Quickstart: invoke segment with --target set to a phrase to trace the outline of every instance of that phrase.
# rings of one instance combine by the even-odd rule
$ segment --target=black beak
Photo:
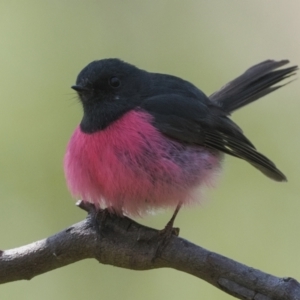
[[[76,91],[76,92],[80,93],[88,91],[88,89],[79,85],[74,85],[70,87]]]

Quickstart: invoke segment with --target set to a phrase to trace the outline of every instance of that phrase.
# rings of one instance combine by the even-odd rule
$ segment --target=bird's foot
[[[173,236],[179,236],[180,228],[176,227],[173,227],[173,224],[169,223],[171,222],[168,222],[164,229],[158,231],[158,233],[156,237],[157,241],[157,247],[153,256],[152,261],[154,261],[162,255],[163,251],[168,244],[171,240]]]
[[[172,217],[168,223],[166,224],[165,228],[159,231],[157,237],[158,241],[156,250],[154,256],[151,261],[154,261],[161,256],[164,249],[170,241],[173,236],[178,236],[180,231],[180,229],[176,227],[173,227],[175,219],[181,207],[181,202],[176,208]]]
[[[92,223],[99,237],[102,238],[104,234],[105,228],[105,223],[110,214],[108,210],[106,209],[99,209],[101,210],[97,210],[92,216]]]
[[[107,209],[101,209],[97,208],[94,204],[81,200],[80,200],[78,201],[77,201],[76,205],[82,209],[88,212],[89,220],[90,218],[91,225],[96,231],[99,237],[103,237],[103,236],[105,229],[105,223],[111,212]]]

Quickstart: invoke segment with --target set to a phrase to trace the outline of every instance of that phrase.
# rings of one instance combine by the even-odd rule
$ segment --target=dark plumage
[[[276,61],[268,60],[254,66],[213,94],[209,97],[191,83],[174,76],[147,72],[117,59],[105,59],[91,63],[81,71],[73,88],[78,92],[84,109],[84,116],[80,125],[81,130],[88,134],[104,129],[130,110],[140,110],[149,113],[153,118],[153,125],[168,138],[190,145],[197,145],[211,149],[215,149],[247,161],[267,176],[277,181],[285,181],[286,177],[268,158],[258,152],[254,146],[244,135],[242,131],[229,117],[230,113],[274,91],[283,85],[274,85],[291,76],[297,69],[297,65],[283,69],[278,69],[289,62],[288,60]]]

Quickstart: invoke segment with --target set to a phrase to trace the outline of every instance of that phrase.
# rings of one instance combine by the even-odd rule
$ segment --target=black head
[[[84,115],[80,126],[83,131],[87,133],[91,133],[103,129],[126,112],[135,107],[142,101],[143,94],[147,89],[147,79],[148,73],[118,59],[102,59],[104,60],[95,61],[87,65],[79,74],[76,81],[76,85],[72,87],[78,94],[83,106],[84,111]]]

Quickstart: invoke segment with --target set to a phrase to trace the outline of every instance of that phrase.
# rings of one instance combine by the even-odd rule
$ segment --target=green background
[[[177,75],[191,81],[208,94],[214,91],[252,65],[268,58],[279,59],[289,58],[294,64],[300,63],[300,2],[296,0],[263,1],[259,0],[185,1],[167,0],[127,1],[73,1],[69,0],[37,1],[2,1],[0,3],[0,78],[1,90],[0,129],[0,194],[1,198],[0,221],[0,249],[14,248],[49,236],[84,218],[86,214],[76,207],[66,188],[62,165],[65,148],[71,133],[80,120],[82,113],[74,92],[70,88],[80,70],[92,60],[110,57],[118,57],[147,70]],[[206,248],[277,276],[291,276],[300,280],[300,192],[299,172],[300,138],[299,132],[300,84],[296,81],[258,102],[234,114],[233,118],[244,130],[260,151],[269,156],[288,177],[288,183],[275,183],[244,162],[230,157],[226,158],[218,190],[206,192],[206,200],[202,206],[181,211],[176,221],[181,230],[181,236]],[[86,260],[39,276],[32,280],[5,284],[0,287],[0,299],[125,299],[233,299],[208,284],[192,276],[169,269],[138,272],[102,265],[93,260]],[[138,221],[157,228],[162,228],[170,217],[171,211]]]

